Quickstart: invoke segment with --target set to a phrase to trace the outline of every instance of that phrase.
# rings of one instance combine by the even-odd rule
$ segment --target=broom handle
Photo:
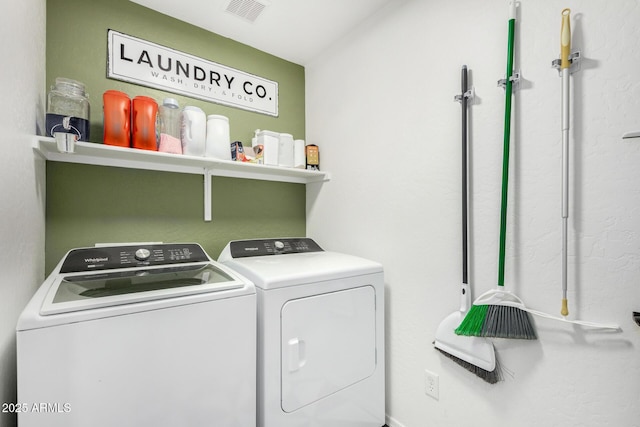
[[[510,0],[509,6],[510,10],[508,44],[506,78],[506,84],[504,130],[503,155],[502,190],[501,199],[500,237],[499,246],[498,279],[498,286],[504,286],[506,239],[507,206],[509,163],[510,139],[511,117],[512,85],[511,79],[513,70],[514,44],[515,25],[516,15],[516,5],[515,0]]]
[[[569,152],[569,119],[570,85],[569,74],[570,76],[570,63],[569,58],[571,46],[570,15],[570,9],[566,8],[562,12],[561,39],[561,66],[562,88],[562,239],[562,302],[561,313],[563,317],[569,315],[567,297],[567,274],[568,268],[567,264],[568,252],[568,210]]]
[[[462,201],[462,216],[461,220],[462,226],[462,277],[461,300],[461,311],[466,312],[471,307],[471,300],[470,289],[468,283],[468,186],[467,182],[468,178],[468,145],[467,112],[468,100],[466,94],[468,87],[468,75],[467,66],[463,65],[461,71],[461,94],[462,116],[462,127],[461,131],[462,135],[461,139],[462,143],[462,163],[461,167],[462,175]]]
[[[468,132],[467,127],[467,99],[465,95],[468,85],[468,76],[466,65],[462,67],[461,76],[461,83],[462,97],[461,101],[462,109],[462,163],[461,167],[462,173],[462,249],[462,280],[464,284],[468,284],[468,197],[467,172],[468,162],[467,155],[468,149],[467,136]]]

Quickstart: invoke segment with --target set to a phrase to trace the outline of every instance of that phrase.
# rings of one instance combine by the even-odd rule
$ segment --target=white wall
[[[470,108],[472,180],[471,281],[477,295],[496,286],[504,107],[504,91],[495,84],[505,74],[507,35],[507,0],[452,1],[399,0],[306,67],[307,140],[320,146],[322,169],[332,172],[331,182],[307,187],[307,234],[326,248],[353,253],[383,262],[386,270],[387,410],[390,426],[640,426],[640,328],[632,322],[631,312],[640,310],[640,139],[622,140],[623,133],[640,128],[640,1],[552,0],[520,2],[515,61],[524,79],[515,96],[508,221],[506,285],[531,307],[559,315],[561,295],[560,79],[550,62],[559,56],[561,9],[571,7],[574,45],[583,55],[582,69],[572,77],[571,173],[569,287],[570,318],[621,324],[622,333],[609,333],[536,318],[538,341],[493,340],[505,370],[505,381],[491,386],[436,352],[432,344],[438,323],[457,308],[460,279],[460,105],[452,100],[460,91],[460,65],[468,64],[477,99]],[[440,374],[440,401],[424,394],[424,368]]]
[[[0,105],[0,127],[2,134],[0,141],[0,268],[0,403],[11,403],[16,401],[16,386],[15,327],[18,316],[37,287],[42,282],[44,271],[44,161],[34,160],[30,135],[36,134],[36,121],[41,119],[44,110],[45,42],[45,0],[12,1],[4,7],[0,19],[0,55],[2,62],[0,69],[0,91],[2,98]],[[16,426],[15,414],[1,412],[0,417],[0,427]]]

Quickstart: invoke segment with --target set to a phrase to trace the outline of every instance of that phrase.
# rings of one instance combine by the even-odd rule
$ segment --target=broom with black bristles
[[[520,299],[512,293],[504,290],[505,254],[506,238],[507,203],[508,185],[511,113],[513,60],[514,52],[514,41],[516,14],[516,5],[515,0],[510,0],[509,5],[510,11],[506,79],[506,88],[503,157],[500,234],[500,241],[498,269],[498,284],[497,289],[491,290],[477,298],[465,317],[455,331],[457,335],[521,339],[536,339],[536,334],[530,318],[528,312],[522,309],[524,305]]]
[[[462,279],[460,309],[447,316],[438,326],[434,343],[434,347],[456,363],[490,384],[494,384],[501,380],[501,371],[493,344],[486,338],[457,336],[454,331],[456,327],[465,316],[471,305],[471,290],[468,279],[468,242],[469,226],[468,213],[469,209],[468,200],[468,139],[467,116],[468,100],[473,92],[468,90],[468,71],[465,64],[461,71],[461,81],[462,95],[456,96],[456,100],[460,100],[462,107],[462,165],[461,169],[462,173],[461,207],[462,217]]]

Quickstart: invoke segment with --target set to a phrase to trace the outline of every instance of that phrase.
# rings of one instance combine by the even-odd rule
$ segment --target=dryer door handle
[[[289,372],[295,372],[301,369],[306,363],[306,345],[305,341],[298,338],[293,338],[288,340],[289,354]]]

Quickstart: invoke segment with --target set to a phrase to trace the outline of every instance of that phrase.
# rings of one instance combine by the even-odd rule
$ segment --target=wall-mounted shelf
[[[218,176],[305,184],[328,181],[330,177],[328,172],[270,166],[221,160],[211,158],[180,155],[112,146],[97,143],[85,142],[75,142],[73,153],[59,152],[55,138],[36,136],[33,141],[33,150],[47,160],[53,161],[138,169],[203,175],[205,186],[205,221],[211,221],[211,176]]]

